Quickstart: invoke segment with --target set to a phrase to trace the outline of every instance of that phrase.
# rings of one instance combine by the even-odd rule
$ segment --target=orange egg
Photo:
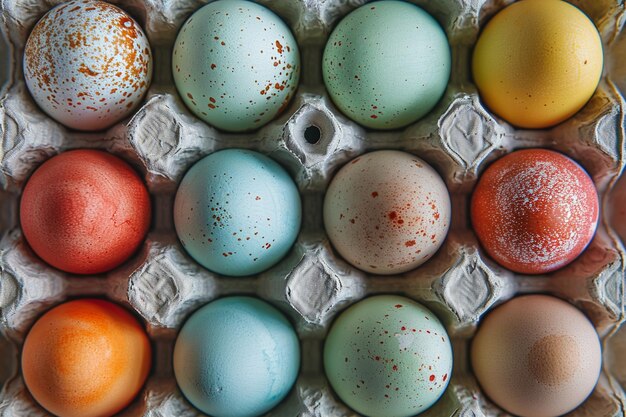
[[[138,320],[122,307],[107,301],[94,299],[82,299],[61,304],[44,314],[33,326],[26,338],[22,354],[22,369],[24,380],[31,394],[40,405],[50,412],[61,417],[99,417],[112,416],[127,406],[136,396],[146,380],[151,364],[151,348],[148,337]]]

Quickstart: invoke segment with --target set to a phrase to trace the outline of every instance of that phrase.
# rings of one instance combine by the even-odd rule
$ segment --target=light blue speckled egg
[[[451,343],[444,326],[430,310],[415,301],[397,295],[382,295],[368,298],[355,304],[339,315],[329,331],[324,348],[324,364],[327,377],[336,394],[349,406],[360,414],[379,417],[404,417],[415,416],[432,406],[444,392],[450,380],[453,361]]]
[[[175,85],[185,104],[200,118],[219,129],[236,132],[254,130],[266,124],[284,110],[293,96],[299,82],[300,58],[297,44],[287,25],[275,14],[265,7],[250,1],[236,0],[219,0],[206,5],[194,13],[182,27],[177,37],[173,51],[172,66]]]
[[[239,149],[227,149],[209,155],[197,162],[185,175],[177,191],[174,206],[174,223],[179,238],[186,251],[199,263],[208,269],[220,274],[234,276],[245,276],[259,273],[274,265],[286,255],[296,240],[301,222],[301,202],[297,187],[285,169],[268,157],[257,152]]]
[[[196,407],[207,414],[216,417],[252,417],[261,415],[273,408],[287,395],[296,380],[300,363],[300,350],[298,338],[292,326],[282,313],[265,301],[249,297],[227,297],[209,303],[193,314],[184,325],[176,341],[174,352],[174,371],[177,382],[185,397]]]
[[[451,70],[451,54],[446,34],[436,20],[419,7],[405,1],[378,1],[363,5],[345,17],[333,31],[326,45],[323,57],[323,77],[330,96],[337,107],[347,116],[363,126],[375,129],[391,129],[403,127],[418,120],[428,113],[441,98],[447,86]]]

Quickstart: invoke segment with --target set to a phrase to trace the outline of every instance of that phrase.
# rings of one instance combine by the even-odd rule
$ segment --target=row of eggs
[[[444,326],[428,308],[410,299],[396,295],[378,295],[360,301],[341,313],[330,328],[324,345],[323,360],[327,379],[337,395],[350,407],[362,415],[381,417],[407,417],[416,415],[432,406],[444,392],[452,376],[453,355],[451,343]],[[485,393],[505,410],[522,417],[556,417],[572,410],[585,400],[597,383],[602,363],[600,341],[591,322],[577,309],[563,300],[545,295],[528,295],[512,299],[488,314],[472,342],[471,361],[474,372]],[[272,409],[285,398],[296,381],[300,365],[300,346],[297,334],[288,319],[269,303],[252,297],[232,296],[213,301],[191,314],[178,335],[173,352],[173,369],[180,391],[198,410],[215,417],[256,417]],[[79,299],[56,306],[37,320],[26,337],[22,353],[22,370],[25,383],[36,401],[47,410],[60,417],[109,417],[128,406],[144,385],[151,368],[152,351],[148,336],[136,318],[122,307],[108,301],[96,299]]]
[[[149,194],[141,178],[126,162],[107,152],[96,150],[71,150],[53,157],[42,164],[26,183],[20,203],[20,222],[25,239],[38,256],[54,267],[74,274],[99,274],[117,267],[131,256],[143,242],[151,221],[151,206]],[[285,169],[269,157],[251,150],[225,149],[206,156],[189,169],[179,185],[174,202],[173,219],[177,235],[188,254],[206,268],[221,275],[246,276],[258,274],[278,263],[291,249],[299,233],[301,221],[301,199],[296,185]],[[512,152],[491,164],[480,177],[471,200],[471,217],[474,230],[483,248],[499,264],[518,273],[535,274],[551,272],[568,264],[581,254],[594,236],[599,216],[599,203],[594,183],[581,166],[563,154],[545,149],[527,149]],[[416,268],[432,257],[445,240],[451,221],[451,202],[445,183],[433,168],[415,155],[401,151],[383,150],[363,154],[344,165],[331,181],[324,198],[323,217],[326,232],[336,251],[353,266],[370,273],[385,275],[403,273]]]
[[[175,84],[184,102],[195,115],[217,128],[227,131],[251,131],[268,123],[285,109],[298,86],[301,65],[298,45],[286,24],[270,10],[253,2],[219,0],[206,5],[194,13],[181,28],[173,48],[172,71]],[[473,76],[483,100],[492,111],[514,125],[526,128],[544,128],[560,123],[575,114],[590,99],[600,81],[603,65],[602,43],[597,29],[582,11],[562,0],[525,0],[516,2],[499,13],[488,23],[475,45],[472,68]],[[152,54],[147,38],[137,23],[122,10],[107,3],[91,0],[75,0],[55,7],[38,22],[27,41],[24,54],[24,72],[27,86],[38,105],[53,118],[69,127],[82,130],[99,130],[107,127],[129,115],[139,104],[150,85],[152,73]],[[403,1],[387,0],[365,4],[345,17],[330,35],[324,51],[322,70],[328,93],[339,110],[358,123],[371,129],[395,129],[413,123],[428,113],[444,95],[451,72],[452,58],[446,34],[436,20],[418,6]]]

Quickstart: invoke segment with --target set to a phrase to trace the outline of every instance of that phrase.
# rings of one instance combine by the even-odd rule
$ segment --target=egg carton
[[[177,388],[172,369],[172,350],[179,329],[193,310],[214,299],[235,293],[259,296],[281,309],[293,322],[302,343],[302,362],[297,383],[286,399],[266,416],[346,417],[355,415],[334,393],[323,373],[323,342],[332,320],[346,307],[372,294],[393,293],[408,296],[430,307],[444,323],[452,341],[455,361],[451,383],[439,402],[421,415],[425,417],[458,416],[494,417],[507,415],[485,397],[472,373],[468,357],[469,344],[483,315],[495,306],[519,294],[545,292],[565,299],[586,312],[602,338],[605,360],[602,374],[594,393],[570,416],[615,417],[626,414],[626,326],[619,330],[625,318],[625,251],[619,237],[626,239],[626,177],[617,182],[626,161],[625,103],[620,91],[626,91],[626,11],[622,0],[578,0],[573,2],[592,18],[602,34],[605,56],[604,74],[598,89],[587,105],[573,118],[549,130],[519,130],[494,117],[481,103],[469,71],[472,48],[482,25],[512,0],[412,0],[433,15],[447,32],[453,57],[452,75],[445,96],[427,117],[403,129],[389,132],[367,130],[343,116],[330,101],[321,77],[322,51],[330,32],[341,18],[365,2],[361,0],[259,0],[288,22],[299,44],[302,62],[301,82],[296,95],[283,115],[256,132],[243,134],[222,133],[194,117],[178,97],[171,75],[171,52],[178,29],[205,2],[198,0],[143,0],[113,1],[139,21],[150,40],[154,56],[154,79],[145,100],[133,116],[103,132],[87,133],[69,130],[44,115],[31,99],[23,80],[22,55],[27,35],[39,18],[60,1],[46,0],[0,0],[0,16],[5,39],[0,39],[0,171],[0,417],[48,416],[28,393],[19,369],[20,350],[29,328],[41,313],[68,299],[91,296],[106,297],[136,312],[144,321],[154,349],[154,364],[144,390],[120,416],[200,416]],[[25,181],[38,165],[56,153],[75,148],[101,148],[118,155],[133,164],[146,181],[153,203],[153,219],[148,237],[138,253],[119,268],[103,275],[86,277],[67,274],[47,266],[32,253],[19,230],[18,203]],[[187,169],[202,157],[217,150],[232,147],[252,149],[267,154],[285,166],[296,181],[303,199],[303,223],[296,245],[279,264],[258,276],[242,278],[220,277],[199,266],[185,252],[177,238],[171,217],[176,188]],[[477,179],[488,163],[517,148],[544,147],[562,151],[580,162],[593,177],[603,207],[598,230],[588,249],[572,264],[550,275],[532,276],[517,275],[498,266],[482,251],[472,230],[468,213],[469,199]],[[445,180],[452,198],[452,223],[446,242],[432,259],[415,270],[397,276],[372,276],[350,266],[334,252],[323,229],[322,206],[325,189],[336,170],[352,158],[374,149],[398,149],[413,153],[430,163]]]

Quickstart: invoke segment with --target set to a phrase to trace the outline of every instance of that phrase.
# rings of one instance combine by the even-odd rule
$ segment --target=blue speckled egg
[[[446,34],[436,20],[419,7],[405,1],[378,1],[365,4],[346,16],[333,31],[326,45],[323,57],[323,77],[330,96],[337,107],[346,115],[363,126],[375,129],[391,129],[403,127],[418,120],[430,111],[442,97],[447,85],[451,69],[451,54]]]
[[[206,305],[193,314],[184,325],[175,344],[173,365],[177,382],[185,397],[196,407],[206,414],[216,417],[251,417],[263,414],[276,406],[288,393],[296,380],[300,362],[300,350],[298,338],[292,326],[282,313],[268,303],[255,298],[238,296],[219,299]]]
[[[175,84],[185,104],[200,118],[219,129],[236,132],[254,130],[268,123],[284,110],[293,96],[298,84],[300,69],[300,58],[297,44],[287,25],[272,11],[254,2],[239,0],[217,0],[196,11],[182,27],[177,37],[173,51],[172,66]]]
[[[262,272],[280,261],[290,249],[297,238],[301,221],[301,202],[297,187],[285,169],[268,157],[257,152],[239,149],[228,149],[211,154],[197,162],[185,175],[177,191],[174,206],[174,223],[179,238],[186,251],[199,263],[208,269],[220,274],[234,276],[246,276]]]
[[[421,304],[404,297],[393,295],[382,295],[365,299],[350,307],[339,316],[330,329],[324,348],[324,365],[328,380],[339,397],[354,410],[366,416],[387,417],[408,417],[421,413],[433,405],[444,392],[449,382],[453,363],[451,344],[445,328],[432,312]]]

